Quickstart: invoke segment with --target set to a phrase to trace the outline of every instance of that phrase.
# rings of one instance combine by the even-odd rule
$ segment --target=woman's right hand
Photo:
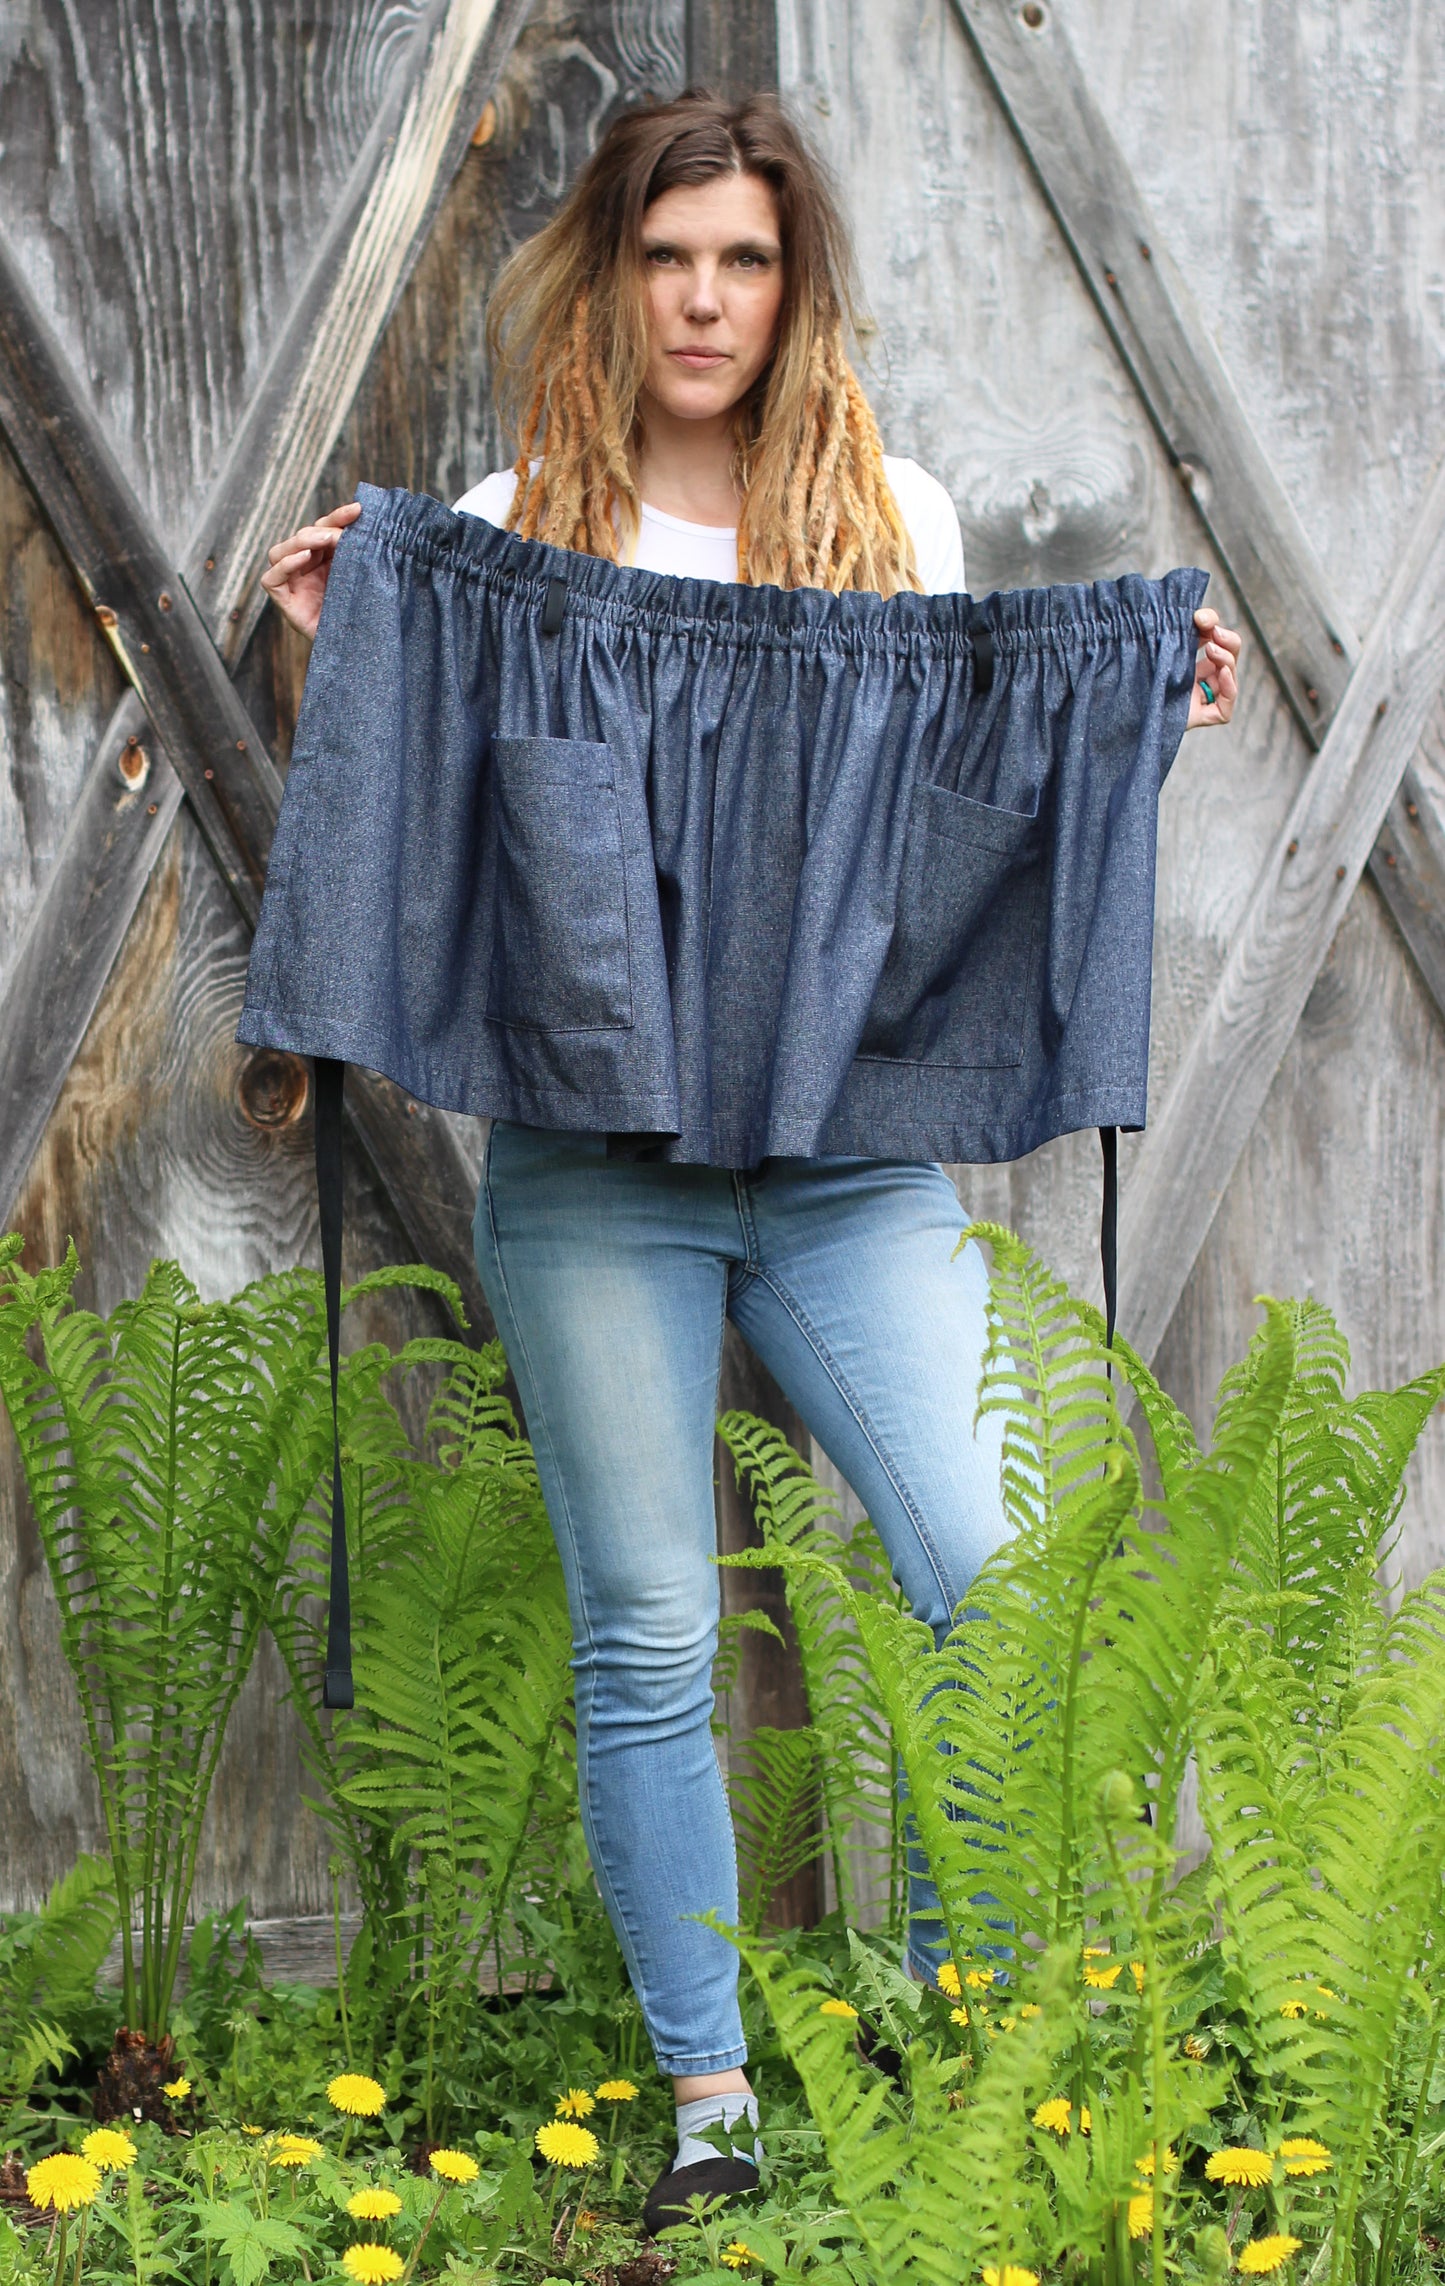
[[[354,501],[339,506],[268,550],[268,569],[261,574],[261,584],[289,622],[309,639],[315,637],[335,545],[343,530],[361,513],[360,502]]]

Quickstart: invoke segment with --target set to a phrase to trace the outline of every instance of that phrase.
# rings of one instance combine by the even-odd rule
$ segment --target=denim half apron
[[[239,1040],[316,1057],[325,1252],[339,1256],[340,1067],[358,1062],[431,1105],[550,1128],[604,1131],[617,1152],[747,1169],[774,1155],[853,1155],[961,1162],[1012,1159],[1071,1129],[1142,1127],[1146,1114],[1157,797],[1187,721],[1206,573],[1196,570],[987,596],[831,594],[671,578],[528,542],[423,496],[360,486],[361,515],[337,543],[307,680],[239,1026]]]
[[[428,1104],[547,1127],[654,1138],[658,1157],[745,1169],[772,1155],[851,1154],[949,1162],[1012,1159],[1069,1129],[1145,1121],[1157,796],[1188,717],[1202,571],[990,595],[835,595],[674,579],[527,542],[425,497],[361,486],[362,515],[338,542],[309,671],[238,1032],[241,1041],[366,1065]]]

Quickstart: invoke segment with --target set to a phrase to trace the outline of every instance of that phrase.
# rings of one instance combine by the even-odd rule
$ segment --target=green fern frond
[[[810,1728],[783,1730],[760,1725],[734,1755],[727,1782],[743,1880],[742,1926],[753,1937],[762,1930],[771,1901],[782,1887],[816,1860],[824,1847],[821,1817],[822,1755],[818,1735]]]
[[[1110,1451],[1133,1444],[1120,1420],[1097,1314],[1076,1299],[1015,1234],[998,1225],[977,1222],[965,1231],[959,1245],[974,1239],[990,1249],[989,1332],[980,1387],[979,1418],[1001,1413],[1004,1427],[1001,1485],[1005,1511],[1015,1532],[1030,1542],[1047,1537],[1071,1496],[1099,1474]]]
[[[749,1492],[767,1552],[786,1549],[817,1556],[818,1563],[784,1567],[784,1582],[797,1639],[811,1726],[819,1741],[826,1832],[839,1905],[851,1920],[859,1913],[855,1863],[880,1831],[892,1836],[895,1821],[892,1739],[878,1709],[848,1597],[840,1587],[896,1599],[883,1550],[871,1525],[863,1522],[845,1537],[836,1501],[775,1425],[738,1411],[721,1418],[717,1430]]]

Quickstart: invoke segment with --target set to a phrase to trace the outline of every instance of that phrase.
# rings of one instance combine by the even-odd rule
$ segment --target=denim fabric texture
[[[592,1860],[663,2072],[720,2071],[745,2060],[734,1948],[690,1916],[712,1909],[735,1922],[738,1892],[733,1835],[711,1735],[719,1599],[713,1478],[717,1384],[724,1317],[730,1315],[865,1505],[913,1612],[941,1638],[980,1566],[1008,1537],[1000,1498],[1001,1416],[973,1423],[985,1336],[986,1267],[976,1246],[957,1253],[962,1211],[942,1168],[858,1158],[775,1159],[753,1172],[617,1160],[600,1134],[570,1135],[493,1123],[474,1224],[478,1268],[518,1385],[565,1574],[572,1620],[581,1808]],[[949,1950],[925,1859],[912,1853],[910,1952],[919,1974],[931,1979]]]
[[[431,1104],[556,1129],[655,1135],[667,1160],[748,1169],[773,1156],[880,1155],[916,1161],[1012,1159],[1067,1129],[1145,1122],[1157,794],[1188,717],[1203,571],[971,597],[789,592],[667,577],[529,543],[425,497],[361,485],[362,514],[339,540],[312,657],[239,1030],[241,1040],[366,1065]],[[992,636],[992,687],[981,690],[972,628]],[[558,631],[544,628],[552,582],[565,582]]]

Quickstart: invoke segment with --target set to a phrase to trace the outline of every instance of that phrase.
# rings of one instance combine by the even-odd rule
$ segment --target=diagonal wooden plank
[[[64,357],[8,250],[0,242],[0,424],[188,799],[219,869],[246,921],[255,921],[282,786],[265,747],[204,624],[66,368]],[[457,1279],[474,1325],[491,1330],[470,1245],[471,1171],[446,1116],[406,1100],[388,1081],[356,1071],[348,1089],[353,1122],[417,1252]],[[45,965],[55,904],[33,916],[17,964],[19,989],[31,992],[34,1019],[43,1022],[52,986],[75,978]],[[44,1096],[33,1031],[7,1047],[4,1072],[18,1092],[6,1102],[10,1161],[18,1159],[31,1085]],[[116,876],[125,895],[137,894],[146,859],[158,856],[159,834],[133,831]],[[93,840],[87,840],[88,882],[83,858],[61,869],[62,892],[97,899]],[[84,941],[112,961],[122,936],[113,911]],[[105,809],[92,779],[77,817],[105,826]],[[64,1075],[49,1064],[55,1093]]]
[[[232,550],[227,570],[213,557],[207,536],[234,522],[233,487],[254,491],[257,469],[269,468],[278,530],[301,512],[350,405],[353,391],[427,236],[434,214],[466,150],[470,126],[495,82],[526,12],[526,0],[436,9],[422,27],[361,152],[291,318],[283,330],[184,558],[209,623],[237,658],[261,600],[254,565]],[[126,699],[99,746],[66,836],[0,998],[0,1213],[9,1212],[163,843],[180,794],[164,755],[154,751],[149,806],[115,795],[116,755],[143,718],[135,698]],[[401,1110],[405,1128],[393,1145],[408,1161],[404,1190],[418,1213],[434,1221],[458,1176],[455,1145],[445,1123],[429,1112]],[[359,271],[384,276],[386,299],[358,308],[354,298]],[[321,399],[328,419],[291,429],[292,408]],[[353,1113],[375,1125],[384,1113],[358,1096]],[[77,911],[92,923],[81,933],[72,928]]]
[[[1228,372],[1080,68],[1057,7],[1019,8],[1013,0],[953,0],[954,9],[1011,124],[1102,318],[1176,470],[1185,483],[1305,734],[1316,745],[1346,689],[1354,649],[1347,618],[1248,420]]]
[[[1412,764],[1406,771],[1370,858],[1370,873],[1386,898],[1393,916],[1438,1007],[1445,1011],[1445,878],[1445,822],[1436,795]]]
[[[258,581],[276,534],[293,529],[347,417],[372,355],[469,145],[472,130],[528,13],[530,0],[449,0],[435,8],[417,36],[414,66],[374,124],[353,174],[353,185],[294,305],[200,518],[182,568],[228,659],[238,659],[266,599]]]
[[[1213,995],[1158,1120],[1151,1124],[1130,1169],[1121,1218],[1121,1326],[1147,1360],[1155,1354],[1347,906],[1397,795],[1445,679],[1445,472],[1441,468],[1385,597],[1323,747],[1263,868]]]
[[[17,949],[0,1003],[0,1227],[5,1224],[39,1144],[63,1075],[78,1051],[93,1009],[92,976],[110,972],[183,799],[183,789],[164,755],[158,752],[138,698],[128,690],[112,715],[99,749],[98,763],[84,781],[48,880]],[[85,1011],[78,1024],[70,1012]]]
[[[0,239],[0,423],[121,668],[142,704],[192,803],[200,829],[242,913],[255,924],[282,783],[199,613],[117,461],[93,412],[76,387],[65,357],[8,245]]]

